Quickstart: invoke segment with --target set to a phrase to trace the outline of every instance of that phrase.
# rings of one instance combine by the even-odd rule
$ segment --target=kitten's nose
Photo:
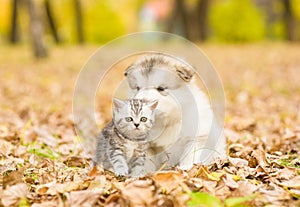
[[[138,123],[134,123],[135,127],[138,128],[139,124]]]

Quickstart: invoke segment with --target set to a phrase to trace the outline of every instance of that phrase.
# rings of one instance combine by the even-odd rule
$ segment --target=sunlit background
[[[194,41],[232,42],[237,43],[259,41],[280,41],[284,40],[295,41],[300,40],[300,0],[183,0],[122,0],[118,1],[108,0],[63,0],[0,0],[0,43],[25,43],[34,42],[42,54],[35,54],[43,57],[43,49],[55,43],[60,44],[75,44],[79,43],[102,44],[119,36],[134,32],[150,30],[156,30],[175,33]]]
[[[300,104],[300,78],[299,74],[300,62],[300,0],[0,0],[0,206],[114,206],[208,206],[207,202],[213,206],[235,207],[240,206],[300,206]],[[72,107],[74,90],[80,70],[95,52],[109,41],[126,34],[149,30],[171,32],[182,36],[196,43],[212,62],[223,83],[226,99],[226,110],[224,133],[227,139],[227,148],[230,158],[222,165],[214,165],[209,167],[195,166],[188,172],[178,171],[154,174],[141,179],[123,182],[117,181],[112,174],[101,171],[92,171],[87,175],[92,154],[85,153],[81,144],[84,139],[80,135],[75,133]],[[86,131],[96,134],[111,120],[111,104],[113,88],[125,79],[123,72],[127,66],[124,59],[113,69],[99,88],[95,103],[95,117],[100,128],[95,131],[88,119],[82,119]],[[103,58],[117,56],[114,52],[107,52]],[[102,70],[107,70],[102,63],[95,66]],[[91,135],[86,141],[95,141],[96,137]],[[86,79],[86,88],[90,87],[91,81]]]

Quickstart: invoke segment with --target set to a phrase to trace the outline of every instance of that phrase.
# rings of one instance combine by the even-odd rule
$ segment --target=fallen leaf
[[[232,189],[238,188],[239,186],[239,184],[235,181],[233,180],[232,176],[228,175],[230,174],[225,174],[224,178],[223,176],[222,179],[226,185],[227,186],[231,188]]]
[[[40,195],[48,194],[51,195],[56,195],[58,191],[56,190],[58,189],[60,185],[55,182],[57,181],[52,181],[54,182],[50,182],[42,185],[38,185],[36,188],[35,192]]]
[[[10,170],[7,171],[2,174],[3,177],[1,178],[3,179],[2,183],[4,188],[8,187],[6,186],[11,186],[16,184],[19,183],[24,182],[22,181],[24,170],[25,169],[21,168],[10,172]]]
[[[300,198],[300,190],[298,189],[290,189],[289,192],[291,195],[299,200]]]
[[[295,188],[300,189],[300,176],[297,176],[291,179],[292,180],[284,181],[280,183],[279,184],[285,187],[291,188]]]
[[[229,162],[234,166],[237,167],[243,167],[248,166],[248,161],[244,159],[238,158],[228,157]]]
[[[263,186],[260,184],[254,184],[252,183],[248,180],[242,180],[237,182],[238,184],[238,188],[235,189],[232,193],[237,196],[247,196],[251,195],[255,192],[261,187]]]
[[[89,166],[89,164],[87,160],[81,157],[77,156],[70,156],[72,157],[68,157],[62,162],[65,164],[69,167],[79,167],[83,168],[84,167]]]
[[[282,180],[283,179],[288,180],[292,178],[293,178],[298,175],[298,173],[296,169],[292,168],[282,168],[284,169],[279,169],[275,172],[269,175],[272,176],[277,176],[275,177]]]
[[[94,166],[90,172],[89,172],[88,176],[92,178],[94,178],[97,174],[99,171],[97,166]]]
[[[97,201],[103,192],[101,189],[96,189],[98,190],[91,190],[77,191],[73,191],[69,193],[66,194],[67,199],[66,204],[66,206],[71,207],[87,207],[94,206]]]
[[[179,187],[180,187],[180,182],[181,184],[184,180],[184,176],[180,173],[176,171],[167,171],[163,172],[163,171],[161,172],[157,172],[152,175],[153,180],[155,181],[158,186],[160,186],[161,190],[165,193],[168,194],[173,190]]]
[[[260,150],[256,149],[258,150],[253,151],[252,156],[256,158],[258,162],[258,163],[265,171],[267,170],[266,167],[269,167],[270,163],[267,159],[266,157],[266,153],[264,151]]]
[[[30,207],[57,207],[58,206],[57,202],[53,201],[47,201],[40,203],[36,203],[32,204],[32,206]]]
[[[1,140],[0,143],[0,156],[6,156],[4,157],[8,156],[13,153],[14,146],[9,142],[4,140]]]
[[[4,206],[9,206],[7,207],[14,206],[18,206],[18,204],[21,198],[26,198],[26,196],[28,192],[27,185],[23,183],[19,183],[19,184],[14,185],[5,190],[4,191],[2,195],[1,200]]]
[[[150,204],[153,200],[153,197],[155,188],[152,184],[152,181],[150,180],[135,180],[128,184],[123,188],[120,189],[122,194],[126,200],[128,200],[131,204],[133,206],[146,206]]]

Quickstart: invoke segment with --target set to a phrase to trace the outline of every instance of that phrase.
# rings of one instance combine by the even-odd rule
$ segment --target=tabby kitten
[[[147,137],[149,132],[152,127],[154,120],[154,112],[158,104],[158,101],[148,101],[141,99],[122,100],[114,98],[113,103],[113,119],[102,131],[97,141],[96,152],[94,160],[94,165],[101,164],[103,165],[104,169],[108,169],[112,168],[116,176],[125,176],[129,175],[135,177],[140,176],[145,174],[144,167],[147,145]]]

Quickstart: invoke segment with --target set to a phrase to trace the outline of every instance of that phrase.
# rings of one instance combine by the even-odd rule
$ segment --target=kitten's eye
[[[128,122],[129,122],[133,121],[132,117],[127,117],[124,119]]]
[[[136,90],[139,91],[140,89],[140,87],[138,86],[136,86]]]
[[[157,91],[162,92],[163,90],[164,92],[166,88],[162,86],[158,86],[160,87],[157,87]]]
[[[145,122],[147,121],[147,118],[145,117],[141,117],[140,121]]]

